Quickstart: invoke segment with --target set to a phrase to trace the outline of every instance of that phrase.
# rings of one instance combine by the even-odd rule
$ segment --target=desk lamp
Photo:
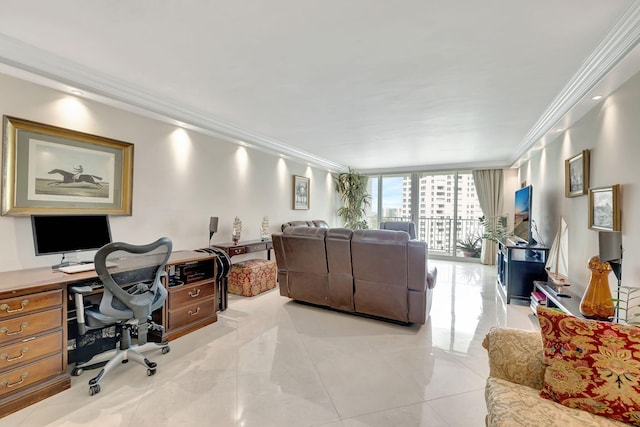
[[[617,280],[617,299],[620,299],[621,276],[622,256],[623,251],[620,231],[599,231],[599,257],[601,262],[608,262],[612,269]],[[618,315],[616,307],[616,318]]]
[[[218,228],[218,217],[210,217],[209,232],[209,244],[210,246],[210,241],[214,233],[217,232]]]

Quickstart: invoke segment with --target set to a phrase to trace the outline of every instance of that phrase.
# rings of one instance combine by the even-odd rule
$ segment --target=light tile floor
[[[486,353],[481,344],[484,335],[494,325],[536,330],[537,323],[528,306],[510,304],[507,308],[495,297],[496,268],[477,264],[429,261],[440,270],[430,318],[426,325],[403,326],[341,313],[296,303],[280,296],[277,289],[251,298],[230,295],[229,308],[219,316],[218,322],[172,342],[170,354],[153,353],[149,357],[159,363],[157,375],[147,378],[145,369],[135,365],[124,366],[103,380],[101,393],[90,397],[86,383],[95,370],[73,378],[70,389],[0,420],[0,426],[231,426],[237,427],[296,426],[349,427],[376,426],[483,426],[486,410],[483,391],[488,370]]]

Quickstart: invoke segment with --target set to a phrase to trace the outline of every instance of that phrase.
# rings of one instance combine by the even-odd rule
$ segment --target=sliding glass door
[[[475,190],[473,178],[471,172],[452,171],[447,172],[395,175],[371,175],[369,182],[369,190],[372,195],[372,204],[368,218],[370,228],[378,228],[379,221],[413,221],[416,225],[417,238],[428,243],[430,256],[479,258],[481,229],[478,219],[482,214]]]

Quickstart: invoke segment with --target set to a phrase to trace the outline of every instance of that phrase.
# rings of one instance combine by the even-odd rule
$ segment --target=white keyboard
[[[64,267],[60,267],[58,270],[66,273],[76,273],[88,271],[95,270],[95,263],[85,263],[83,264],[78,264]],[[118,265],[112,262],[106,262],[107,267],[114,267]]]

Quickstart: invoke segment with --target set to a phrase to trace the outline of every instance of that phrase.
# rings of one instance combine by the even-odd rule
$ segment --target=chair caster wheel
[[[156,371],[156,370],[154,367],[153,369],[149,369],[147,370],[147,374],[148,376],[152,376],[155,375]]]
[[[71,373],[72,376],[78,376],[82,374],[83,372],[83,368],[74,368]]]
[[[89,387],[89,395],[92,396],[100,392],[100,385],[98,384],[96,384]]]
[[[162,347],[162,351],[161,349],[162,354],[166,354],[170,352],[170,347],[168,346],[164,347]]]

